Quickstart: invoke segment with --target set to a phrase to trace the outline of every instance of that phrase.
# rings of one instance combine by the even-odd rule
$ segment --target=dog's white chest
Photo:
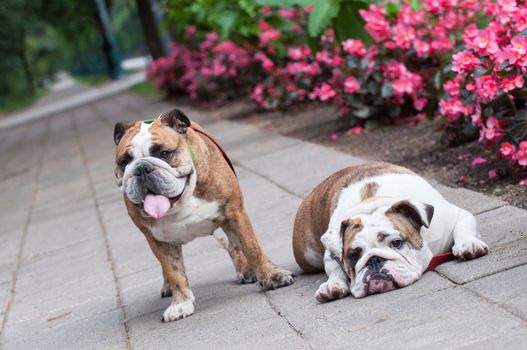
[[[198,237],[210,235],[217,227],[213,220],[217,218],[219,214],[219,206],[217,202],[208,202],[193,196],[184,203],[184,205],[173,213],[158,221],[157,225],[150,228],[153,236],[159,241],[184,244]]]

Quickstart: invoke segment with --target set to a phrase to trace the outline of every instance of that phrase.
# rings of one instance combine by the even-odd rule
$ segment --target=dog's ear
[[[347,233],[350,232],[358,232],[362,230],[363,226],[362,227],[362,222],[360,218],[350,218],[343,220],[341,223],[340,233],[340,237],[342,242],[342,247],[344,248],[346,243]]]
[[[386,215],[391,213],[403,215],[414,227],[419,232],[422,226],[429,228],[433,217],[434,211],[434,207],[428,204],[417,201],[407,200],[402,200],[393,204],[391,208],[386,211]]]
[[[172,111],[164,113],[160,118],[166,125],[174,129],[179,133],[184,134],[186,133],[187,129],[191,124],[189,118],[181,111],[177,109],[172,110]]]
[[[117,146],[124,135],[125,135],[128,129],[134,125],[133,123],[122,121],[124,122],[118,122],[115,124],[114,131],[114,141]]]

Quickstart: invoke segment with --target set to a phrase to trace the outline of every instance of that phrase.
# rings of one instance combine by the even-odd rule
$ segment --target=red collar
[[[434,269],[438,266],[444,263],[455,259],[455,256],[451,253],[453,252],[446,252],[448,253],[444,253],[434,256],[431,260],[428,267],[425,272],[430,271]]]

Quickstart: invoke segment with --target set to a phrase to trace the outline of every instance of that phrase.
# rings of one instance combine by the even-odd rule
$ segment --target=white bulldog
[[[475,217],[470,213],[450,203],[424,179],[406,168],[386,163],[371,163],[346,168],[330,176],[314,189],[302,202],[297,214],[294,227],[293,246],[296,261],[305,272],[315,272],[324,269],[329,279],[320,286],[315,295],[318,301],[325,302],[345,297],[350,294],[358,298],[407,286],[419,279],[434,256],[451,250],[454,255],[462,259],[473,259],[488,253],[488,247],[480,238]]]

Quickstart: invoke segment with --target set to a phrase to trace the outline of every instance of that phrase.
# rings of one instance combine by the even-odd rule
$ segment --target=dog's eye
[[[124,172],[125,169],[127,165],[131,162],[132,158],[129,154],[126,154],[120,158],[117,162],[118,167]]]
[[[160,152],[160,158],[166,160],[167,160],[172,156],[173,152],[169,151],[164,151]]]
[[[403,240],[401,239],[395,239],[390,242],[389,246],[394,249],[399,249],[401,248],[403,244]]]

